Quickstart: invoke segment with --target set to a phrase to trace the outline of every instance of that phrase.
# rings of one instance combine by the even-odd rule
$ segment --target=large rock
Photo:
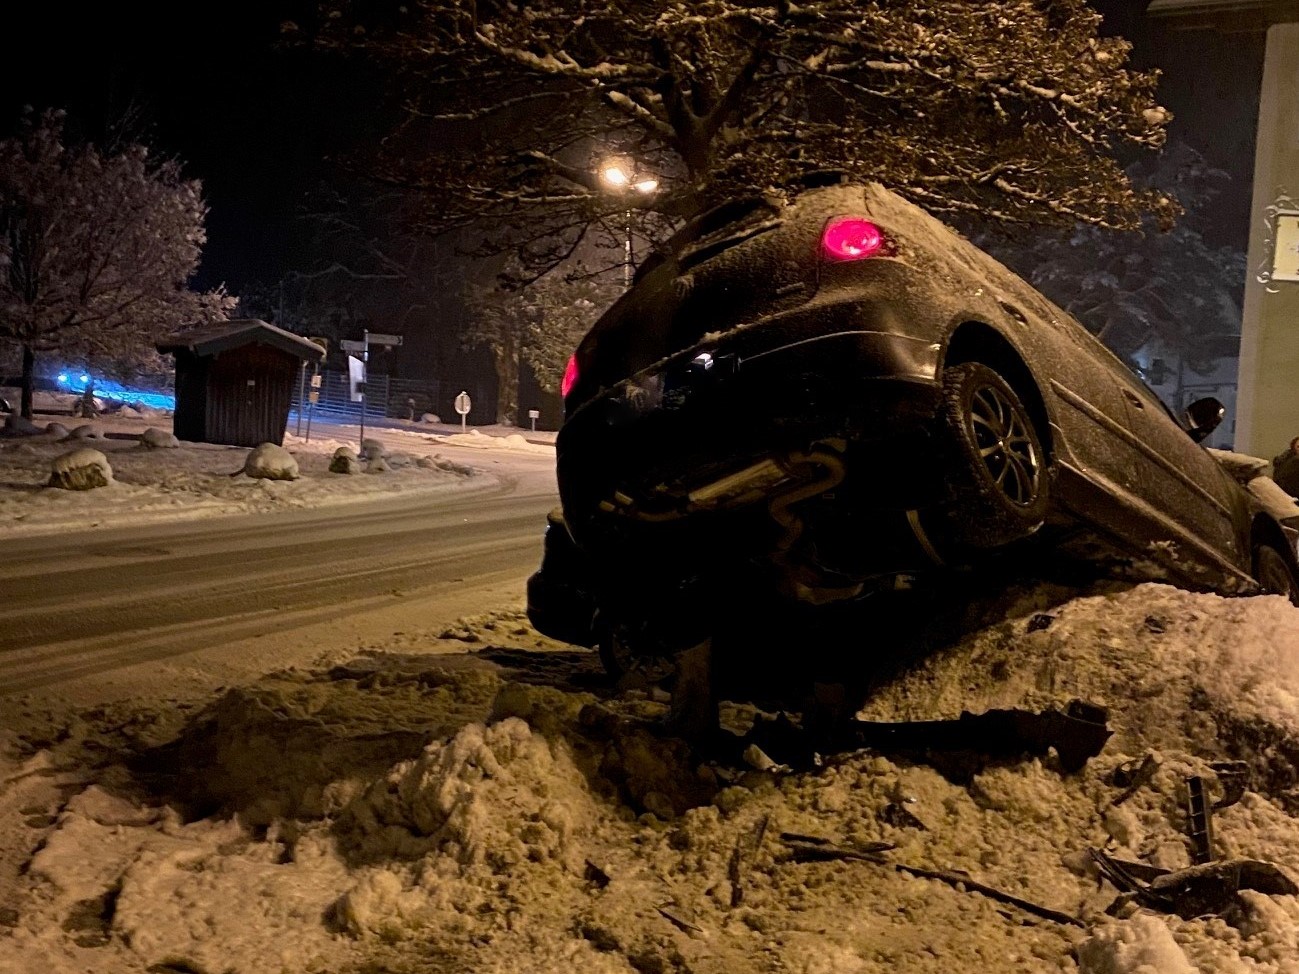
[[[46,425],[45,430],[46,435],[58,439],[64,439],[68,437],[69,432],[66,426],[58,422],[51,422]]]
[[[291,454],[282,447],[269,443],[264,443],[252,449],[245,461],[243,471],[247,476],[260,479],[279,480],[295,480],[299,478],[299,470],[297,462]]]
[[[89,424],[83,424],[71,430],[68,434],[67,438],[71,440],[101,440],[105,438],[101,429]]]
[[[79,448],[59,456],[54,460],[48,486],[71,490],[86,490],[109,485],[112,481],[112,470],[105,455],[99,451],[88,448]]]
[[[179,448],[179,440],[171,433],[157,428],[149,427],[140,436],[140,441],[143,446],[150,449]]]
[[[370,461],[387,456],[387,452],[383,442],[375,439],[367,438],[362,441],[360,453],[360,458],[366,461]]]
[[[329,472],[343,474],[356,474],[361,472],[361,466],[357,455],[350,447],[341,446],[334,453],[329,466]]]

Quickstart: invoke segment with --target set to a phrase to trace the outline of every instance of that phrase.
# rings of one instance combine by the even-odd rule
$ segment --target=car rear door
[[[1240,527],[1240,491],[1225,470],[1182,429],[1155,394],[1133,377],[1124,383],[1123,392],[1127,407],[1129,428],[1135,440],[1140,462],[1140,476],[1136,487],[1139,496],[1166,517],[1181,526],[1189,537],[1182,539],[1191,546],[1204,545],[1234,565],[1248,568],[1249,552],[1240,550],[1245,544]]]

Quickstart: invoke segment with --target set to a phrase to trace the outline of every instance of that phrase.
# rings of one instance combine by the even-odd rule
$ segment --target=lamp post
[[[601,172],[601,178],[608,184],[624,194],[634,191],[644,195],[654,192],[658,187],[658,181],[653,178],[638,179],[634,171],[630,174],[618,165],[614,164],[605,167]],[[625,212],[624,288],[630,288],[633,268],[633,242],[631,220],[632,208],[628,207]]]

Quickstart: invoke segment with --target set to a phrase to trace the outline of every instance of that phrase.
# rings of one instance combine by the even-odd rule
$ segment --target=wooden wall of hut
[[[206,394],[206,441],[251,447],[267,442],[282,444],[291,402],[292,388],[300,366],[300,358],[264,344],[251,344],[222,352],[210,361],[207,371]]]

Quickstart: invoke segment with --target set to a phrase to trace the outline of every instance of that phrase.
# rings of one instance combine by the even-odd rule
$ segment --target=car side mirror
[[[1207,397],[1193,402],[1187,407],[1184,415],[1187,432],[1196,443],[1202,442],[1220,425],[1226,414],[1226,409],[1223,403],[1215,397]]]

